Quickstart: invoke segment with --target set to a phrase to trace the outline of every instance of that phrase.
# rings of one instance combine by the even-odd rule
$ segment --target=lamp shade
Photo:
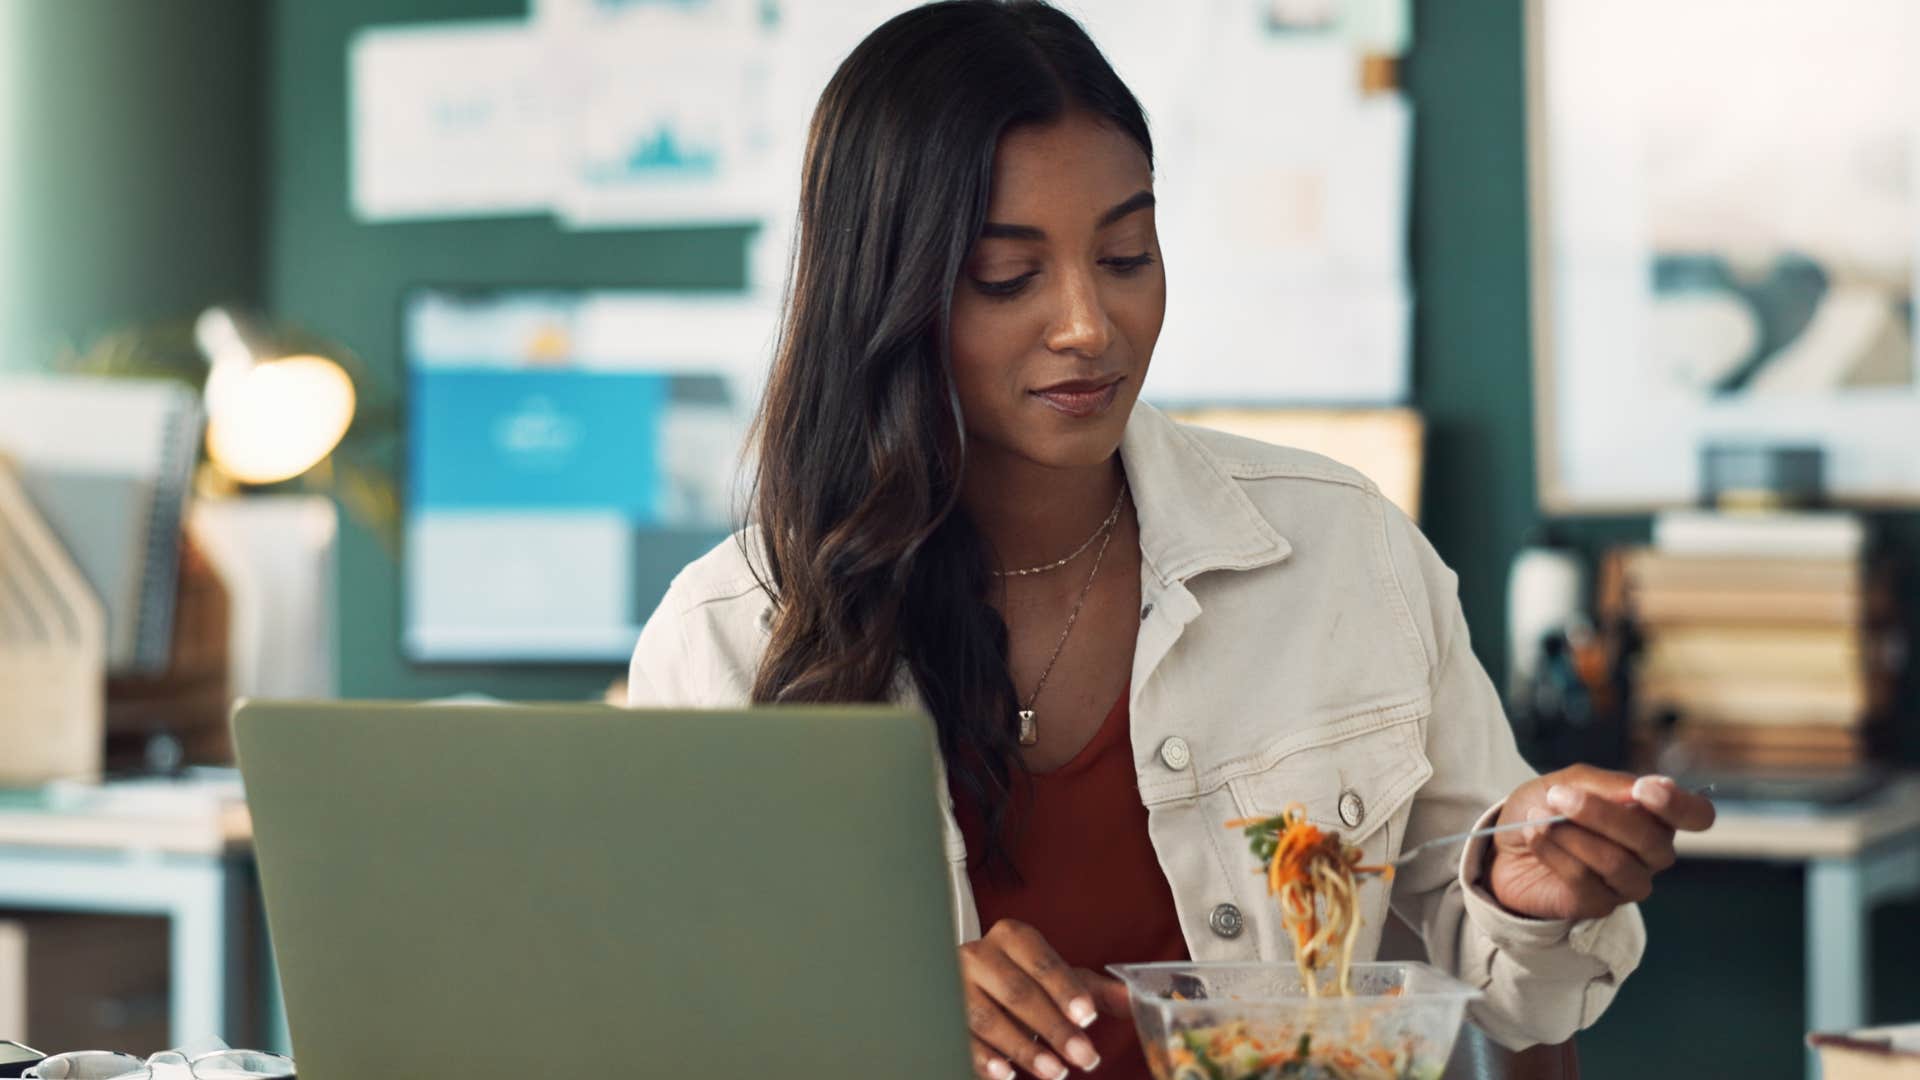
[[[248,484],[269,484],[295,478],[328,457],[351,425],[356,401],[353,383],[337,363],[317,356],[298,356],[255,363],[208,390],[207,450],[214,463],[236,480]]]
[[[196,339],[211,364],[204,391],[207,414],[207,451],[214,465],[239,483],[258,485],[277,483],[297,477],[327,457],[343,438],[352,421],[356,402],[352,380],[336,362],[316,355],[277,356],[279,350],[261,345],[259,336],[228,310],[217,307],[203,311],[195,326]]]

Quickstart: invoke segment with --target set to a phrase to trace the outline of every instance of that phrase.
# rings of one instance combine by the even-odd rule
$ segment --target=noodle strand
[[[1294,958],[1308,996],[1320,996],[1315,973],[1332,962],[1335,968],[1334,991],[1341,996],[1351,996],[1350,969],[1361,920],[1357,879],[1362,875],[1376,875],[1391,880],[1392,866],[1360,866],[1361,849],[1342,843],[1338,832],[1324,832],[1307,821],[1304,805],[1289,804],[1278,817],[1228,822],[1228,828],[1243,828],[1257,853],[1267,861],[1265,872],[1269,893],[1278,897],[1283,926],[1294,942]]]

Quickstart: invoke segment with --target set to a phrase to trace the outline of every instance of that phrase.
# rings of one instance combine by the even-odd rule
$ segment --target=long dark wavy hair
[[[1012,780],[1019,767],[1005,625],[989,601],[990,574],[984,540],[959,503],[968,448],[949,362],[950,299],[963,263],[985,224],[996,143],[1004,132],[1080,110],[1113,126],[1153,156],[1144,112],[1083,29],[1069,16],[1038,0],[944,0],[901,13],[875,30],[847,57],[825,89],[814,114],[804,164],[797,245],[779,344],[755,431],[758,470],[751,514],[767,546],[756,572],[776,603],[770,638],[751,693],[761,703],[885,701],[894,696],[902,673],[910,676],[936,723],[941,748],[954,779],[981,809],[990,835],[984,861],[1013,870],[1003,839]]]

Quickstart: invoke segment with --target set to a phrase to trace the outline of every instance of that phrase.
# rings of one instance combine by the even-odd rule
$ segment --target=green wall
[[[65,343],[82,347],[99,333],[146,322],[179,318],[217,301],[258,302],[260,277],[261,115],[260,8],[250,0],[195,0],[189,4],[114,0],[5,0],[0,17],[0,251],[0,368],[44,367]]]
[[[733,288],[745,280],[745,231],[567,232],[546,217],[368,225],[355,220],[350,211],[346,76],[349,38],[362,27],[455,18],[522,17],[526,0],[280,0],[271,5],[268,30],[269,185],[265,292],[273,314],[344,342],[374,371],[373,396],[395,399],[400,390],[399,306],[402,290],[419,285],[530,285]],[[400,658],[399,567],[374,533],[349,520],[343,530],[340,557],[341,681],[347,697],[413,698],[473,690],[521,700],[598,697],[618,667],[417,667]]]

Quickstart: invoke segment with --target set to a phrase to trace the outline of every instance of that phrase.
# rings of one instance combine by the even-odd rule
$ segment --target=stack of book
[[[1866,759],[1868,722],[1885,706],[1893,680],[1879,634],[1883,604],[1869,583],[1862,521],[1850,515],[1833,513],[1719,514],[1688,511],[1658,517],[1653,547],[1628,552],[1623,563],[1626,598],[1642,640],[1634,681],[1633,735],[1637,748],[1650,755],[1677,745],[1696,766],[1789,769],[1846,767]]]

